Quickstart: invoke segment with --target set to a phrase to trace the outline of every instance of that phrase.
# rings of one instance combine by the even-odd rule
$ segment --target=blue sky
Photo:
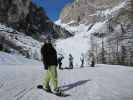
[[[58,20],[59,16],[60,13],[62,9],[66,4],[71,2],[75,0],[32,0],[33,2],[43,7],[45,10],[50,19],[54,21],[57,20]]]

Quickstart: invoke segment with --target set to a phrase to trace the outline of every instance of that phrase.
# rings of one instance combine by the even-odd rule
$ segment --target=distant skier
[[[84,54],[81,54],[80,60],[81,62],[81,66],[79,67],[84,67]]]
[[[3,46],[1,42],[0,44],[0,51],[4,50],[3,49]]]
[[[69,55],[69,68],[72,69],[73,69],[73,57],[70,53]]]
[[[64,56],[62,55],[60,55],[57,61],[59,66],[59,69],[64,69],[60,66],[62,66],[62,61],[64,58]]]
[[[3,41],[4,43],[4,38],[1,38],[0,41],[0,51],[3,51],[4,50]]]
[[[53,93],[57,94],[61,94],[61,92],[58,87],[57,72],[57,53],[51,42],[51,40],[47,40],[45,44],[43,45],[41,49],[42,59],[45,66],[45,70],[47,70],[46,76],[45,77],[43,81],[43,86],[44,90],[49,91],[47,92],[51,92],[50,84],[50,80],[52,84],[54,89],[53,88]]]
[[[91,67],[95,67],[95,59],[94,54],[92,54],[91,59]]]

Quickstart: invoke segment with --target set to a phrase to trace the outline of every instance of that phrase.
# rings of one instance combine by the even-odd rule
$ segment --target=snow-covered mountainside
[[[62,24],[58,22],[55,23],[59,25],[61,24],[63,28],[64,27],[66,28],[70,31],[74,34],[75,34],[74,36],[66,39],[60,39],[56,41],[56,46],[58,53],[59,53],[63,54],[64,58],[63,61],[63,65],[64,67],[68,67],[69,61],[69,54],[73,54],[72,55],[74,58],[74,65],[77,67],[79,67],[81,63],[80,58],[83,53],[84,57],[84,58],[88,58],[86,56],[87,52],[90,47],[89,41],[90,42],[88,38],[90,37],[90,36],[87,31],[87,29],[90,27],[88,26],[83,25],[83,24],[79,26],[71,27],[67,24]],[[87,65],[87,59],[85,59],[85,65]]]
[[[6,50],[6,52],[9,52],[13,54],[20,54],[26,57],[27,58],[29,58],[39,60],[41,59],[40,53],[41,43],[31,37],[27,36],[23,33],[21,33],[13,29],[0,24],[0,42],[1,48],[3,51]]]
[[[133,33],[132,35],[133,29],[133,16],[132,1],[128,0],[124,0],[124,1],[120,3],[114,7],[110,9],[107,9],[100,11],[97,12],[100,22],[104,22],[103,27],[99,28],[100,29],[94,32],[91,32],[92,44],[91,48],[97,58],[97,62],[102,63],[120,64],[127,65],[133,65],[133,41]]]
[[[95,14],[94,12],[91,16],[95,15],[96,19],[96,22],[87,24],[86,23],[82,24],[78,23],[74,20],[69,20],[69,22],[67,23],[62,23],[62,18],[55,22],[55,23],[65,28],[74,34],[76,35],[72,37],[65,40],[61,40],[57,41],[57,48],[62,50],[64,53],[66,59],[63,61],[68,61],[68,54],[71,52],[75,59],[74,63],[76,64],[80,62],[80,56],[83,52],[84,54],[84,55],[88,56],[92,54],[92,52],[96,59],[97,64],[98,63],[106,63],[117,64],[132,65],[133,63],[133,41],[133,33],[132,35],[133,29],[133,16],[132,1],[128,0],[121,0],[121,2],[117,3],[111,7],[102,9],[96,9]],[[86,61],[88,61],[89,57],[86,57]],[[79,9],[82,5],[80,1],[81,5],[80,3]],[[81,20],[84,20],[84,16],[83,19]]]
[[[69,26],[70,23],[66,24],[59,23],[61,22],[59,21],[55,22],[55,23],[62,26],[63,27],[64,27],[70,31],[74,34],[74,36],[66,39],[61,39],[56,41],[56,46],[58,53],[59,53],[63,54],[64,58],[63,62],[64,66],[64,67],[68,67],[69,61],[69,54],[73,54],[72,55],[74,58],[74,64],[77,68],[78,67],[82,64],[81,63],[80,59],[82,54],[84,55],[85,61],[85,66],[88,66],[90,64],[89,51],[90,49],[91,51],[91,33],[96,32],[102,29],[102,31],[104,31],[106,26],[105,27],[105,22],[99,22],[93,25],[87,25],[81,24],[78,26]]]

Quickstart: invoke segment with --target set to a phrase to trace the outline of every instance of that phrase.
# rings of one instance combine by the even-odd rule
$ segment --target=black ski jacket
[[[51,43],[45,43],[42,47],[41,49],[41,53],[44,65],[47,66],[52,65],[56,65],[57,67],[57,53],[55,49],[52,45]]]

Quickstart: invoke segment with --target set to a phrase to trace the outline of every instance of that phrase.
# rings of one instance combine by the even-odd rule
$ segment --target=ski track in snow
[[[88,67],[80,68],[76,67],[72,70],[65,69],[63,70],[58,70],[59,75],[59,85],[64,92],[71,95],[67,97],[59,97],[52,94],[47,93],[42,90],[37,89],[36,86],[41,83],[42,79],[42,77],[45,71],[43,71],[43,65],[41,64],[37,64],[17,65],[2,65],[1,63],[0,68],[1,68],[0,73],[0,100],[133,100],[133,94],[132,96],[133,91],[133,87],[132,82],[133,84],[133,69],[132,67],[128,67],[116,65],[105,65],[99,64],[95,66],[97,67]]]

